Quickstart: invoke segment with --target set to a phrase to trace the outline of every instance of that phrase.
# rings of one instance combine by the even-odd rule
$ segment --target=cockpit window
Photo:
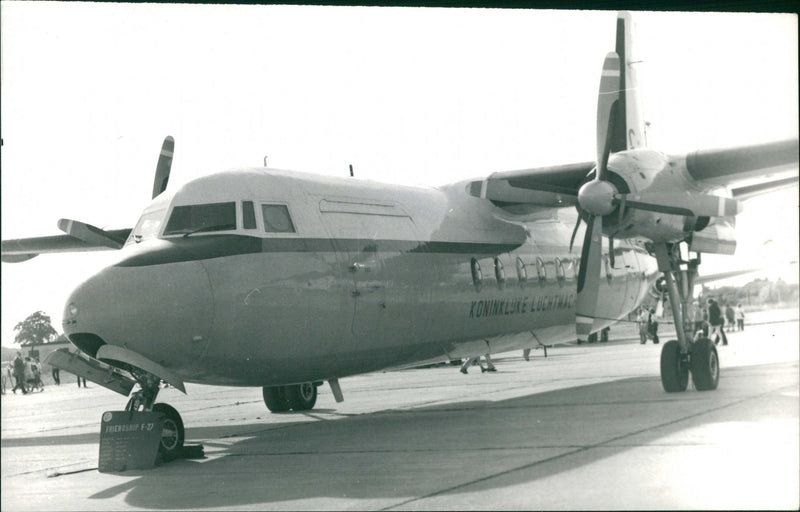
[[[269,233],[294,233],[295,229],[289,214],[288,208],[285,205],[261,204],[265,231]]]
[[[164,220],[165,209],[154,210],[143,214],[132,231],[127,243],[134,242],[138,243],[144,240],[155,238],[158,234]]]
[[[167,224],[164,235],[190,234],[197,232],[205,232],[231,230],[236,229],[236,209],[234,201],[233,202],[219,203],[179,206],[174,208]]]

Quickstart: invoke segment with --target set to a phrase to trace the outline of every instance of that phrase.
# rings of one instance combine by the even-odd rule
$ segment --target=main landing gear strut
[[[700,261],[700,257],[686,261],[681,260],[680,244],[657,243],[654,248],[659,270],[663,273],[673,315],[677,339],[668,341],[662,348],[660,366],[662,385],[666,392],[681,392],[686,390],[690,371],[696,390],[701,391],[717,389],[719,378],[719,360],[715,345],[706,337],[694,338],[694,324],[688,320],[687,307],[692,301],[694,281]]]
[[[185,438],[185,432],[182,418],[175,408],[165,403],[154,403],[160,389],[161,379],[149,373],[133,371],[133,375],[139,384],[140,389],[132,393],[125,409],[127,411],[150,411],[163,413],[164,421],[161,438],[159,445],[159,452],[166,460],[175,455],[182,449]]]

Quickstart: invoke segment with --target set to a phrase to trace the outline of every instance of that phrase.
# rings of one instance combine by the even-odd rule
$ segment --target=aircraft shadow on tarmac
[[[475,401],[379,412],[326,421],[287,423],[270,426],[252,423],[226,429],[225,439],[214,437],[221,433],[217,427],[191,429],[189,443],[202,440],[210,457],[203,461],[178,460],[147,471],[121,473],[136,478],[87,497],[102,500],[126,493],[125,500],[130,506],[155,509],[229,507],[314,499],[400,500],[455,492],[466,485],[490,488],[535,481],[613,456],[687,428],[713,422],[713,412],[777,389],[788,372],[798,372],[796,363],[729,369],[716,393],[664,394],[658,377],[641,377],[524,396],[502,401]],[[776,408],[769,415],[794,417],[794,407]]]

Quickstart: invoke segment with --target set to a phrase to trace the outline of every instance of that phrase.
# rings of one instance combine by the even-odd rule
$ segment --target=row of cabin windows
[[[551,262],[546,263],[541,257],[537,257],[535,263],[537,280],[540,284],[544,284],[548,278],[553,278],[548,272],[553,272],[559,286],[563,286],[566,280],[576,278],[579,267],[579,258],[561,259],[557,258]],[[473,283],[476,291],[480,291],[483,283],[483,275],[480,264],[476,258],[471,258],[471,271]],[[498,256],[493,259],[495,277],[498,287],[502,290],[506,284],[506,276],[504,267]],[[527,266],[519,256],[515,262],[518,282],[521,287],[525,287],[529,282]],[[607,267],[607,275],[610,279],[611,274]],[[548,271],[548,266],[555,270]]]
[[[179,206],[174,207],[164,231],[164,236],[203,232],[224,231],[237,229],[236,210],[236,202],[219,203]],[[268,233],[296,233],[287,205],[277,204],[261,204],[260,208],[264,231]],[[257,229],[255,203],[251,201],[242,201],[242,228],[248,230]]]

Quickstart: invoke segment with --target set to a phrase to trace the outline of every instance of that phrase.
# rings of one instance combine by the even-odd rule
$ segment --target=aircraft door
[[[329,202],[322,200],[321,205],[323,221],[334,239],[337,257],[352,280],[352,286],[349,293],[353,304],[351,330],[356,339],[366,338],[379,339],[391,344],[390,338],[398,332],[403,332],[402,322],[415,317],[407,308],[419,307],[422,301],[410,291],[402,287],[389,289],[390,283],[418,282],[421,277],[408,274],[415,271],[404,256],[404,247],[412,245],[415,238],[412,220],[397,208],[378,214],[372,212],[376,205],[359,203]]]
[[[420,298],[406,283],[420,282],[419,268],[412,264],[404,249],[413,243],[414,237],[413,222],[406,216],[360,215],[358,219],[360,230],[357,243],[350,255],[351,259],[349,270],[353,275],[354,283],[353,299],[354,303],[353,333],[359,338],[380,338],[391,344],[390,338],[397,332],[407,332],[414,327],[405,324],[411,319],[419,319],[413,310],[420,306]]]

